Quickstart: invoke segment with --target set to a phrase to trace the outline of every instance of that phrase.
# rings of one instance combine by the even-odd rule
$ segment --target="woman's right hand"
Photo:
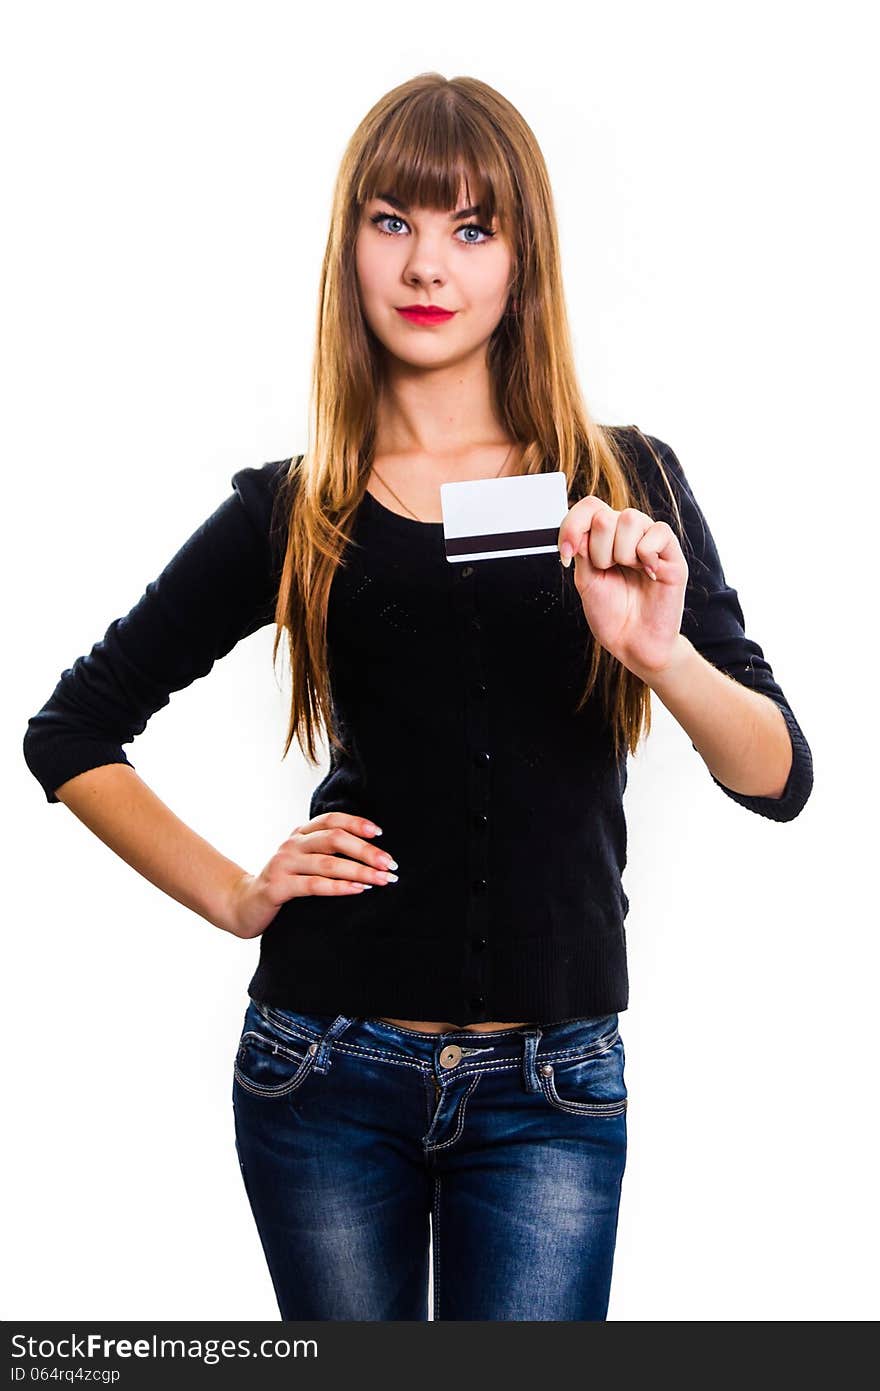
[[[345,812],[327,812],[319,815],[294,829],[261,871],[255,875],[247,874],[238,880],[233,890],[229,918],[233,935],[246,939],[258,937],[271,922],[284,902],[300,896],[362,893],[369,886],[396,882],[397,875],[389,872],[394,862],[391,856],[365,838],[375,833],[373,823]]]

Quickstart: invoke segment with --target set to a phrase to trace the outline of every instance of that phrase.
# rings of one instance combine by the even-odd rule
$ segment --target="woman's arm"
[[[646,435],[659,454],[674,491],[681,513],[686,539],[684,553],[689,572],[680,637],[674,660],[664,675],[644,677],[689,734],[694,749],[703,756],[713,780],[727,796],[745,808],[775,821],[791,821],[801,812],[813,789],[812,752],[789,702],[759,644],[747,632],[738,593],[726,580],[715,540],[677,456],[666,442]],[[642,447],[646,480],[654,518],[668,522],[677,532],[668,494],[654,462]]]
[[[708,662],[685,636],[680,633],[674,659],[663,671],[644,678],[690,737],[694,748],[700,753],[714,779],[729,790],[747,797],[782,799],[793,765],[793,736],[779,706],[763,694],[747,688]]]
[[[222,854],[179,818],[127,764],[112,764],[87,770],[56,788],[56,800],[64,804],[107,846],[158,888],[220,929],[235,932],[235,895],[247,877],[246,871]]]
[[[274,547],[271,528],[279,484],[287,471],[286,460],[235,473],[232,492],[184,543],[126,616],[113,620],[102,639],[63,673],[48,701],[29,721],[23,745],[25,759],[50,804],[62,802],[119,856],[159,888],[218,927],[232,932],[234,889],[251,877],[179,819],[138,776],[122,748],[144,730],[151,716],[168,703],[171,694],[204,675],[244,637],[273,620],[280,552]]]
[[[169,702],[170,695],[209,673],[215,661],[230,652],[241,639],[273,620],[280,559],[270,535],[272,511],[286,463],[239,470],[233,477],[233,491],[188,538],[126,616],[112,620],[102,639],[64,671],[46,704],[29,720],[23,743],[24,758],[50,804],[59,801],[54,790],[82,772],[107,764],[131,764],[122,747],[143,732],[150,718]]]

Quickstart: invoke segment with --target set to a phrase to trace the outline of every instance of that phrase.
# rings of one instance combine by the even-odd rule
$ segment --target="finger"
[[[590,531],[584,533],[575,552],[575,585],[583,585],[585,581],[591,581],[600,574],[602,568],[595,565],[592,556],[592,548],[591,539],[595,522],[595,517]]]
[[[388,851],[363,840],[340,828],[331,828],[325,831],[314,832],[309,837],[308,847],[310,852],[324,853],[341,856],[347,856],[371,866],[393,869],[397,868],[397,863]]]
[[[315,853],[308,856],[307,867],[301,861],[297,873],[306,873],[330,879],[345,879],[372,884],[384,884],[396,882],[400,876],[385,867],[377,867],[331,854]]]
[[[338,826],[355,834],[363,836],[373,836],[382,834],[382,829],[368,819],[343,812],[326,812],[321,813],[300,825],[292,834],[299,832],[306,832]]]
[[[652,580],[656,580],[664,565],[674,558],[678,543],[674,533],[667,523],[659,521],[651,524],[646,530],[636,545],[636,555],[637,563],[642,566]]]
[[[340,895],[350,893],[360,893],[373,887],[372,884],[343,878],[327,877],[309,874],[296,876],[299,881],[302,894],[306,896],[317,896]]]
[[[635,569],[648,574],[649,578],[656,579],[654,565],[658,549],[656,528],[662,524],[655,523],[651,517],[635,508],[625,508],[620,512],[614,540],[613,563],[623,567]]]
[[[594,571],[610,569],[615,563],[614,556],[615,539],[619,520],[622,514],[604,504],[602,509],[596,511],[591,521],[589,529],[578,548],[577,555],[587,561],[591,575]]]
[[[390,853],[339,827],[330,827],[309,832],[304,839],[303,849],[310,855],[346,856],[375,868],[395,869],[398,865]]]
[[[567,568],[573,556],[578,552],[584,533],[589,531],[593,517],[601,510],[611,511],[603,501],[594,495],[589,495],[576,503],[567,513],[560,527],[557,540],[562,564]]]

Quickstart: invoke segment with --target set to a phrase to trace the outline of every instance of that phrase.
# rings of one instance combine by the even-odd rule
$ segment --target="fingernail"
[[[656,580],[656,574],[652,568],[646,565],[644,567],[645,571],[652,580]]]
[[[383,833],[382,829],[372,823],[366,823],[366,830],[367,834],[378,835],[384,834]]]
[[[560,548],[562,565],[566,568],[570,565],[573,549],[570,543],[564,540]]]

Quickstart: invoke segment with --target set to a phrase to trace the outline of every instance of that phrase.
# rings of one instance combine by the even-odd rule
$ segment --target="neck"
[[[388,365],[377,403],[376,456],[427,454],[439,460],[461,458],[467,451],[502,443],[508,437],[494,406],[492,382],[484,359],[474,358],[434,369],[415,368],[396,359]]]

